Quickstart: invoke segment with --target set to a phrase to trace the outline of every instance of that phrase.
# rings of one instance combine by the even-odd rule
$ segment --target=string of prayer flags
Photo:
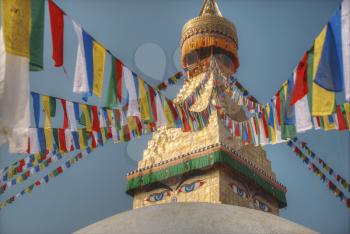
[[[303,141],[301,141],[297,138],[292,138],[293,142],[299,145],[307,152],[308,156],[309,156],[321,165],[324,170],[338,182],[341,184],[346,191],[350,192],[350,187],[349,182],[348,182],[341,176],[331,167],[322,159],[318,156],[309,148],[307,143]]]
[[[48,3],[49,7],[50,19],[51,30],[52,42],[52,57],[55,63],[53,64],[57,67],[63,66],[63,49],[64,27],[64,17],[65,13],[51,0],[49,0]]]
[[[54,178],[60,175],[65,171],[70,168],[77,163],[82,159],[87,157],[94,149],[93,149],[89,147],[77,154],[73,157],[63,163],[58,167],[47,174],[41,178],[37,180],[32,184],[28,186],[24,189],[12,196],[11,196],[7,199],[0,202],[0,209],[1,209],[5,208],[8,204],[12,204],[18,199],[26,194],[30,194],[33,190],[33,189],[41,186],[48,183]],[[56,154],[59,155],[59,153]],[[59,157],[61,156],[56,156]]]
[[[326,116],[314,116],[313,119],[314,126],[316,130],[321,129],[328,131],[331,130],[337,130],[341,131],[348,130],[350,129],[350,103],[344,103],[344,104],[336,106],[336,112],[333,114]]]
[[[350,198],[346,197],[344,193],[339,189],[337,185],[332,182],[312,161],[301,151],[301,149],[296,146],[292,140],[288,140],[288,146],[293,149],[294,153],[308,166],[309,170],[313,172],[315,175],[319,177],[322,182],[326,183],[327,187],[331,190],[333,194],[337,197],[350,209]]]
[[[0,182],[2,183],[6,182],[14,177],[16,174],[21,173],[25,170],[29,169],[37,165],[44,160],[49,156],[48,152],[44,152],[46,153],[41,153],[31,154],[27,156],[23,159],[19,160],[12,164],[0,170]]]
[[[169,84],[173,85],[177,83],[179,81],[180,81],[183,76],[183,73],[181,72],[177,72],[176,74],[164,81],[156,86],[155,87],[156,90],[163,90],[167,89],[167,88]]]

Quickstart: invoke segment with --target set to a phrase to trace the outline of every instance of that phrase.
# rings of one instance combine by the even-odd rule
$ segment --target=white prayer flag
[[[344,77],[345,93],[345,97],[347,102],[350,102],[350,0],[343,0],[341,7],[341,11],[342,39],[342,45],[343,63]]]
[[[74,111],[74,103],[70,102],[71,101],[66,101],[67,114],[69,122],[70,130],[73,131],[77,131],[77,124]]]
[[[0,147],[7,142],[9,143],[9,153],[25,153],[28,145],[28,129],[30,125],[29,94],[29,58],[18,56],[6,53],[5,48],[2,29],[1,28],[0,37],[0,113]]]
[[[167,124],[167,120],[164,113],[163,106],[160,99],[159,94],[159,92],[155,97],[157,112],[157,127],[161,126],[165,126]]]
[[[89,86],[88,82],[86,64],[83,39],[81,26],[77,25],[74,21],[72,21],[73,23],[74,29],[76,33],[78,41],[77,55],[74,79],[73,90],[74,93],[88,93],[89,91]]]
[[[128,107],[127,116],[136,116],[140,117],[140,113],[139,109],[137,93],[136,92],[135,81],[132,73],[127,67],[123,66],[123,80],[124,78],[126,88],[128,92],[128,96],[129,98],[128,102],[129,106]]]

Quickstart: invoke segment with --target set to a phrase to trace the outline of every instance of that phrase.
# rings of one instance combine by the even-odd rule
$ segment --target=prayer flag
[[[333,112],[335,103],[335,93],[327,90],[323,88],[314,82],[312,84],[312,116],[325,116],[329,115]],[[315,81],[317,70],[318,72],[319,65],[321,58],[323,47],[327,32],[327,26],[325,26],[322,31],[315,40],[314,45],[314,50],[313,69],[313,73],[312,77],[313,81]]]
[[[320,60],[318,68],[315,79],[315,83],[316,83],[326,90],[331,91],[338,92],[343,91],[344,87],[343,70],[342,40],[341,29],[341,12],[340,7],[331,18],[328,24],[326,35]]]
[[[69,122],[69,126],[72,132],[73,131],[77,131],[77,126],[75,114],[74,109],[74,104],[71,102],[70,101],[66,101],[67,115]]]
[[[50,128],[44,128],[44,131],[46,143],[46,149],[50,151],[52,151],[54,149],[53,144],[52,133],[52,129]]]
[[[92,94],[94,79],[94,70],[93,51],[93,39],[86,31],[82,30],[83,45],[84,49],[85,59],[87,74],[89,90],[88,95],[91,96]]]
[[[341,132],[342,131],[347,129],[346,124],[345,118],[344,117],[340,106],[337,106],[337,114],[338,128]]]
[[[73,21],[72,22],[77,36],[78,42],[77,55],[76,60],[75,73],[74,77],[73,92],[76,93],[85,93],[89,92],[89,86],[88,82],[86,64],[84,46],[82,31],[81,27],[78,25]]]
[[[30,71],[39,71],[43,70],[43,60],[44,38],[44,29],[45,7],[45,0],[32,0],[31,3],[31,15],[32,21],[30,41]]]
[[[29,97],[29,50],[28,46],[30,29],[28,29],[30,20],[30,1],[2,1],[2,19],[3,27],[0,33],[0,111],[0,139],[0,146],[9,142],[9,153],[25,153],[28,147],[28,129],[30,124]],[[11,13],[11,9],[16,11]]]
[[[59,67],[63,65],[63,46],[64,24],[64,12],[51,0],[48,1],[49,6],[50,20],[51,29],[52,41],[52,47],[53,51],[52,53],[52,57],[55,62],[54,66]]]
[[[294,104],[295,111],[296,131],[299,132],[303,132],[308,130],[312,128],[313,127],[308,103],[308,96],[306,95],[307,91],[303,96],[301,94],[295,103]],[[296,86],[298,83],[298,72],[294,72],[294,80]],[[303,81],[303,86],[306,87],[306,91],[307,89],[307,81],[306,77]],[[294,90],[292,99],[292,101],[295,93],[295,90],[299,88],[295,86],[294,85]],[[307,60],[307,58],[308,57],[304,58],[305,64]],[[306,73],[306,69],[305,68],[304,74]]]
[[[144,121],[150,121],[151,119],[150,108],[150,104],[149,102],[147,93],[145,84],[143,80],[141,79],[139,79],[139,96],[141,115],[141,119]]]
[[[31,95],[32,95],[33,105],[33,110],[35,122],[35,126],[38,127],[39,127],[40,115],[40,98],[39,94],[32,92]]]
[[[30,145],[30,149],[29,153],[32,154],[38,153],[40,151],[39,146],[39,142],[37,130],[36,128],[29,128],[28,132]]]
[[[6,53],[10,53],[10,54],[29,58],[30,54],[30,50],[29,46],[31,30],[31,0],[3,0],[2,3],[2,15],[3,35],[2,35]]]
[[[94,75],[93,88],[93,92],[96,96],[101,97],[102,95],[103,83],[104,79],[104,75],[105,59],[106,51],[104,47],[96,41],[93,41],[93,61]]]
[[[137,92],[136,90],[135,79],[134,75],[127,67],[123,66],[123,78],[125,82],[126,88],[128,92],[128,107],[127,116],[135,116],[140,117],[139,107],[138,102]]]
[[[343,66],[344,81],[345,91],[345,98],[347,102],[350,102],[350,1],[348,0],[344,0],[342,1],[341,10],[341,26],[342,44]]]
[[[308,92],[307,73],[307,66],[308,56],[307,52],[306,52],[303,57],[299,64],[298,64],[297,68],[295,72],[295,81],[293,94],[291,100],[291,104],[293,105],[299,100],[305,96]]]

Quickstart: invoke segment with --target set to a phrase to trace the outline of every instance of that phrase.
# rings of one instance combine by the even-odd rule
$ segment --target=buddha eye
[[[254,201],[256,207],[263,211],[267,212],[271,210],[270,209],[268,205],[263,202],[256,199]]]
[[[163,197],[170,196],[170,191],[168,190],[166,190],[159,193],[156,193],[152,194],[145,198],[145,201],[153,202],[157,202],[162,200],[165,198]]]
[[[246,198],[248,197],[247,193],[244,191],[246,190],[244,190],[238,186],[234,184],[231,185],[231,186],[233,190],[233,192],[237,194],[241,197]]]
[[[197,189],[202,186],[205,182],[202,180],[199,180],[195,181],[190,184],[186,184],[182,185],[178,191],[178,192],[182,192],[187,193],[191,192]]]

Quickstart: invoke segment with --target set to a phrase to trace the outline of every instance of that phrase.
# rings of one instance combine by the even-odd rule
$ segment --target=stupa
[[[184,25],[181,38],[182,66],[188,73],[188,77],[175,99],[175,103],[182,105],[189,99],[193,100],[193,92],[198,94],[190,107],[193,112],[206,112],[209,116],[209,123],[197,131],[185,131],[174,126],[162,126],[154,133],[136,169],[127,175],[127,193],[133,196],[133,210],[113,216],[82,229],[77,233],[272,233],[315,233],[311,230],[279,217],[279,209],[286,207],[286,187],[279,183],[262,146],[244,145],[229,133],[220,116],[221,112],[211,106],[220,107],[229,117],[236,121],[243,121],[247,119],[245,110],[226,95],[227,84],[239,67],[238,48],[239,44],[236,29],[233,23],[223,17],[215,0],[205,0],[198,17],[190,20]]]
[[[262,147],[256,147],[252,145],[242,145],[240,140],[236,139],[229,134],[223,124],[218,111],[213,108],[210,112],[209,123],[203,129],[193,132],[185,132],[181,129],[168,126],[160,128],[154,135],[143,155],[143,159],[139,161],[137,170],[129,174],[127,178],[128,182],[127,192],[134,197],[133,202],[133,207],[138,208],[151,205],[173,202],[205,202],[237,205],[266,211],[278,215],[279,209],[286,206],[285,187],[276,180],[276,174],[272,171],[270,161],[266,158],[266,154]],[[234,75],[239,66],[238,47],[238,40],[235,25],[223,17],[215,1],[206,0],[200,12],[199,16],[189,21],[184,25],[181,38],[182,57],[182,67],[188,71],[188,77],[183,87],[175,98],[174,102],[180,105],[184,104],[185,100],[200,89],[200,93],[194,103],[190,106],[190,110],[196,112],[206,111],[210,105],[219,105],[234,121],[243,121],[247,119],[245,112],[242,107],[237,105],[230,97],[225,96],[225,81]]]

